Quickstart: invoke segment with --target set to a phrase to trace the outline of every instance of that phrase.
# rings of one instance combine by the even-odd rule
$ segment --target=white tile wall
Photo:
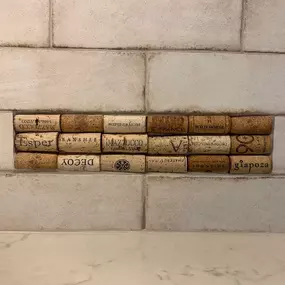
[[[0,230],[30,230],[34,231],[49,230],[131,230],[136,230],[141,229],[142,225],[143,200],[142,189],[142,176],[135,175],[93,174],[81,174],[43,173],[39,174],[33,173],[21,174],[0,174],[0,183],[1,187],[0,196]]]
[[[285,217],[284,205],[285,193],[284,189],[285,177],[274,177],[250,176],[234,177],[230,176],[220,177],[199,176],[167,175],[148,175],[147,180],[148,194],[146,208],[146,230],[198,231],[208,231],[212,230],[223,231],[248,231],[285,232],[285,225],[284,221]]]
[[[238,112],[265,113],[272,114],[285,112],[285,98],[284,94],[285,86],[285,55],[249,54],[194,52],[187,52],[183,53],[175,52],[163,52],[150,55],[148,62],[148,83],[149,83],[147,96],[148,104],[148,110],[152,112],[162,112],[166,111],[177,112],[191,112],[195,111],[206,112],[213,112],[217,113],[222,112]]]
[[[241,0],[175,0],[159,0],[151,1],[123,0],[119,1],[107,0],[102,1],[94,0],[53,0],[54,26],[54,42],[56,46],[73,47],[130,48],[210,48],[236,50],[240,47]]]
[[[49,45],[49,0],[0,0],[0,45],[13,46],[27,46],[44,47]]]

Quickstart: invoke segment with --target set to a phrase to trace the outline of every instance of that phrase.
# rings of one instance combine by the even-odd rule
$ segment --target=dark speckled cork
[[[252,135],[257,134],[264,135],[268,135],[272,133],[273,125],[273,117],[271,116],[248,116],[244,117],[232,117],[231,120],[231,133],[234,134],[250,134]]]
[[[15,168],[18,169],[56,169],[57,167],[57,159],[58,155],[56,154],[35,153],[29,153],[24,152],[20,153],[15,154]]]
[[[62,132],[93,132],[103,132],[103,115],[92,115],[72,114],[65,114],[61,116],[61,128]]]

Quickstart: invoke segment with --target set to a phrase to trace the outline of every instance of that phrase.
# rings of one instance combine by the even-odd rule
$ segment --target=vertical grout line
[[[146,50],[145,55],[145,66],[144,83],[144,110],[145,114],[148,114],[148,96],[147,98],[148,94],[148,53]]]
[[[141,225],[142,229],[140,230],[145,230],[146,228],[146,217],[147,195],[147,188],[146,177],[146,173],[144,173],[142,178],[142,216]]]
[[[242,0],[241,3],[241,18],[240,35],[240,51],[243,52],[244,50],[244,36],[245,20],[245,13],[246,1],[248,0]]]
[[[49,47],[52,48],[53,46],[53,5],[52,1],[54,0],[49,0]]]

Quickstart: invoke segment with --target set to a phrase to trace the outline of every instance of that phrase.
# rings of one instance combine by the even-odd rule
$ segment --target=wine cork
[[[100,153],[101,151],[101,134],[95,133],[74,133],[66,134],[62,133],[60,134],[59,135],[58,144],[59,152],[66,153]]]
[[[199,155],[197,156],[196,155],[188,157],[188,168],[190,172],[203,172],[222,173],[228,173],[230,169],[230,161],[228,156],[222,155]]]
[[[246,117],[232,117],[231,120],[231,133],[234,134],[250,134],[254,135],[255,134],[268,135],[272,133],[273,125],[273,117],[269,116],[248,116]]]
[[[271,136],[246,135],[238,135],[236,136],[231,136],[231,154],[240,154],[244,155],[261,154],[270,154],[272,150],[272,140]]]
[[[231,121],[229,116],[189,116],[189,133],[206,134],[228,134],[230,131]]]
[[[146,116],[123,116],[117,115],[113,116],[109,115],[105,115],[104,118],[104,132],[107,133],[138,133],[145,133],[146,131]]]
[[[146,159],[147,171],[150,172],[156,172],[183,173],[187,172],[187,157],[185,156],[148,156]]]
[[[189,152],[192,154],[229,154],[230,152],[231,143],[230,136],[189,136]]]
[[[122,172],[143,173],[145,172],[145,155],[101,155],[101,171]]]
[[[165,136],[163,137],[149,137],[148,140],[148,153],[151,154],[170,154],[176,155],[187,154],[188,148],[188,140],[187,136]]]
[[[20,152],[16,154],[15,155],[15,168],[18,169],[56,169],[57,167],[57,154],[36,153]]]
[[[230,156],[231,166],[230,173],[235,174],[266,174],[271,173],[272,169],[272,160],[271,156]]]
[[[41,152],[57,152],[57,141],[58,133],[51,132],[49,133],[18,133],[15,138],[15,144],[16,150],[20,151]]]
[[[62,170],[71,171],[81,171],[96,172],[100,171],[100,156],[98,155],[58,155],[58,169]]]
[[[119,153],[147,153],[147,143],[148,139],[146,134],[144,135],[132,135],[116,134],[118,135],[103,134],[102,137],[102,146],[103,152],[108,153],[112,152]]]
[[[76,133],[79,132],[94,132],[99,133],[103,132],[103,115],[93,115],[73,114],[65,114],[61,116],[61,126],[62,132]]]
[[[188,117],[186,116],[160,115],[155,115],[151,116],[147,116],[147,132],[153,134],[187,134],[188,130]]]
[[[60,131],[60,115],[49,115],[35,114],[33,115],[16,115],[14,118],[14,128],[16,132],[55,132]]]

